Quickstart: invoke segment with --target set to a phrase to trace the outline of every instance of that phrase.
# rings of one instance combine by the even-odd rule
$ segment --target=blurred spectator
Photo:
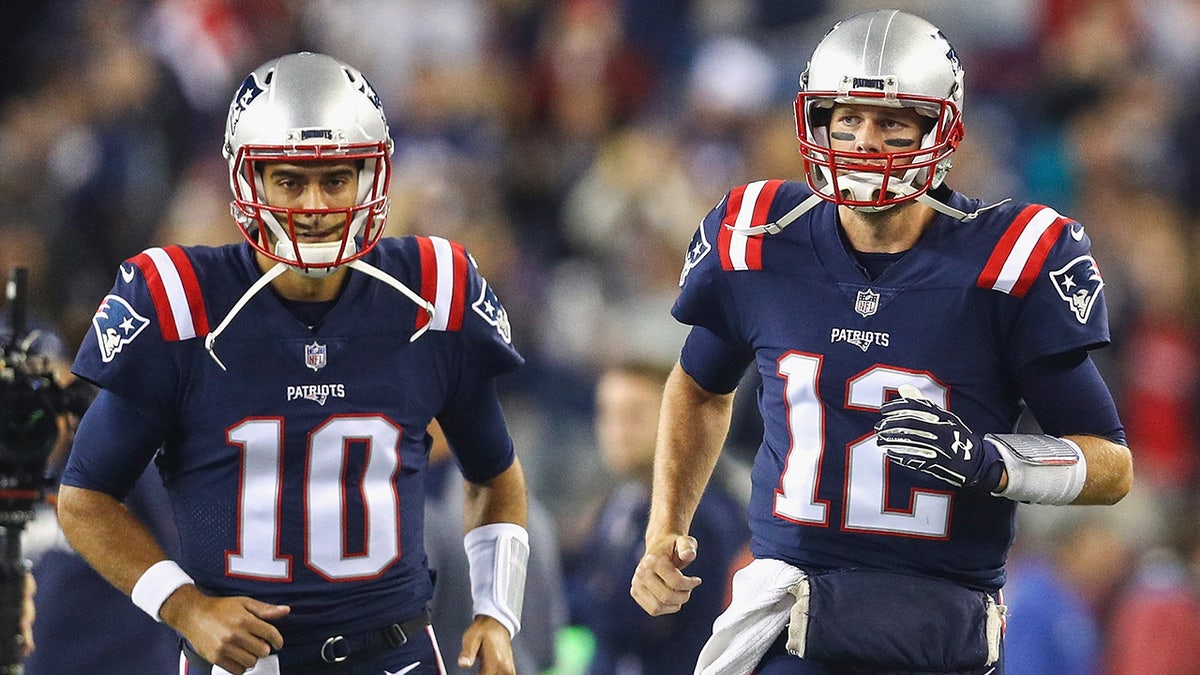
[[[1118,505],[1106,507],[1073,507],[1069,509],[1023,504],[1018,509],[1018,541],[1010,556],[1008,581],[1002,592],[1007,608],[1005,638],[1005,671],[1025,675],[1096,675],[1103,673],[1116,613],[1112,609],[1125,590],[1141,551],[1154,548],[1164,535],[1161,506],[1154,491],[1138,484]]]
[[[1098,564],[1107,563],[1108,559],[1092,560],[1086,558],[1105,551],[1113,542],[1112,536],[1097,523],[1075,523],[1053,537],[1054,544],[1043,552],[1017,552],[1010,561],[1008,582],[1005,587],[1003,599],[1008,608],[1005,637],[1005,668],[1010,672],[1026,675],[1097,675],[1102,655],[1099,620],[1094,609],[1082,594],[1080,580],[1070,576],[1077,571],[1089,572]]]
[[[1178,510],[1167,545],[1154,547],[1142,554],[1139,566],[1112,608],[1105,671],[1108,675],[1193,675],[1200,674],[1200,660],[1196,656],[1195,645],[1200,643],[1200,520],[1193,496],[1191,508]]]
[[[686,571],[705,580],[680,612],[668,616],[650,617],[636,605],[629,592],[629,582],[645,547],[640,539],[647,523],[654,448],[662,390],[670,371],[658,366],[628,363],[607,368],[599,377],[596,393],[596,434],[599,451],[607,468],[619,480],[603,503],[588,534],[579,549],[572,552],[567,571],[571,622],[590,628],[595,637],[595,655],[587,672],[591,675],[654,675],[679,671],[681,665],[694,663],[706,639],[713,621],[726,604],[725,584],[730,566],[749,537],[745,507],[715,479],[705,491],[690,530],[705,546],[705,553]]]
[[[1196,401],[1200,393],[1200,339],[1194,310],[1188,309],[1189,298],[1194,292],[1195,275],[1179,209],[1164,199],[1132,199],[1138,208],[1138,230],[1128,236],[1123,258],[1128,273],[1129,291],[1136,296],[1136,306],[1128,308],[1122,344],[1121,385],[1117,392],[1124,411],[1124,419],[1131,447],[1137,448],[1139,481],[1145,481],[1170,498],[1194,489],[1200,476],[1200,459],[1194,441],[1200,428],[1196,421]]]

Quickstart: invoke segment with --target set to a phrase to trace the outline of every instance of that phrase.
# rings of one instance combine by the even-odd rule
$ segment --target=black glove
[[[900,397],[885,404],[881,407],[882,419],[875,425],[878,446],[885,451],[889,459],[903,466],[924,472],[957,488],[970,487],[993,491],[998,487],[1003,469],[1003,461],[998,451],[980,435],[972,431],[957,415],[936,405],[924,397],[915,387],[905,385],[899,388]]]

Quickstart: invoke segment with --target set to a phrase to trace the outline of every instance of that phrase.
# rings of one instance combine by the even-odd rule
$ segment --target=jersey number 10
[[[380,415],[330,417],[309,434],[304,482],[305,538],[305,565],[329,580],[342,581],[375,577],[399,558],[399,499],[393,480],[399,468],[398,451],[401,429]],[[242,448],[242,467],[239,503],[238,551],[226,553],[227,575],[265,580],[284,581],[292,579],[291,556],[280,555],[280,512],[282,476],[283,419],[274,418],[247,419],[229,430],[228,441]],[[360,488],[364,514],[365,551],[349,554],[346,544],[347,501],[346,491],[347,443],[365,443],[367,450]]]

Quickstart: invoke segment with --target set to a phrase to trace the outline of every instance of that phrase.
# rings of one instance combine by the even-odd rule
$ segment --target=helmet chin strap
[[[413,342],[426,332],[433,324],[435,309],[434,305],[410,289],[392,276],[362,260],[358,259],[347,263],[349,267],[364,273],[390,286],[400,292],[426,312],[427,318],[425,325],[418,329],[410,338],[410,343]]]
[[[742,227],[727,224],[723,225],[733,232],[747,236],[751,236],[765,233],[770,234],[777,234],[825,199],[814,193],[777,220],[760,226]],[[939,212],[963,222],[969,222],[984,212],[1008,202],[1012,199],[1007,198],[998,202],[984,206],[972,212],[963,212],[924,193],[914,198],[916,202],[921,203]],[[877,211],[883,209],[873,209]]]
[[[814,193],[776,221],[759,226],[739,227],[729,224],[723,225],[735,233],[750,236],[764,233],[777,234],[808,211],[824,200],[820,195]]]
[[[250,287],[239,299],[214,330],[205,337],[205,348],[213,359],[222,370],[227,370],[226,366],[220,360],[215,353],[214,346],[217,336],[224,331],[234,318],[255,294],[287,270],[288,266],[282,263],[277,263],[257,280]]]
[[[999,205],[994,204],[969,214],[939,201],[929,196],[927,192],[915,198],[916,201],[934,210],[964,222],[972,220],[976,217],[984,210]]]
[[[255,281],[243,294],[213,331],[205,337],[205,348],[211,357],[223,371],[226,367],[216,354],[214,348],[216,338],[224,331],[234,318],[256,294],[289,269],[305,272],[292,265],[280,261]],[[414,342],[433,326],[434,312],[434,305],[426,300],[389,274],[359,259],[347,263],[348,267],[359,271],[386,284],[400,292],[426,312],[427,320],[425,324],[414,332],[408,342]],[[329,267],[327,272],[319,276],[325,276],[337,267]],[[314,246],[325,246],[318,244]]]

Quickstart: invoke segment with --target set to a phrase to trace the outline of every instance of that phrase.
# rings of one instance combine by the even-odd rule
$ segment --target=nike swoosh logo
[[[130,267],[123,265],[120,268],[121,275],[125,283],[129,283],[133,281],[134,275],[134,270]]]
[[[422,662],[418,661],[397,671],[393,673],[389,671],[385,671],[385,675],[404,675],[408,673],[418,667]]]
[[[1076,223],[1071,226],[1070,230],[1070,234],[1073,239],[1077,241],[1081,241],[1084,233],[1084,230],[1082,225]]]

